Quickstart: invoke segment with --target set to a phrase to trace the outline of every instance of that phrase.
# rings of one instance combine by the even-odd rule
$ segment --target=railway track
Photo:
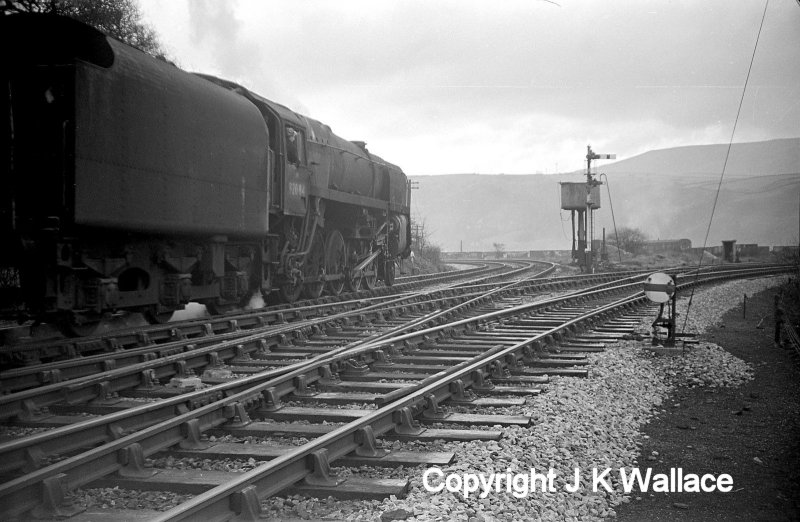
[[[156,325],[145,325],[143,319],[136,314],[121,314],[121,318],[113,318],[109,326],[114,326],[113,330],[95,335],[78,338],[66,338],[46,325],[15,327],[6,327],[0,334],[0,366],[5,368],[32,365],[100,353],[117,351],[134,347],[165,343],[178,339],[205,336],[278,324],[300,319],[307,319],[344,311],[366,303],[380,302],[402,294],[437,285],[445,288],[455,281],[473,281],[489,275],[501,277],[520,275],[544,264],[530,261],[476,263],[472,269],[397,278],[395,286],[389,287],[380,286],[374,289],[342,294],[338,296],[324,296],[316,300],[300,301],[292,305],[280,304],[249,312],[243,312],[172,322]],[[135,325],[126,326],[130,321]]]
[[[539,392],[535,387],[546,382],[545,376],[557,372],[585,375],[580,353],[555,356],[546,349],[559,342],[562,350],[589,351],[600,348],[599,343],[622,333],[612,331],[630,324],[625,320],[610,324],[611,332],[592,324],[642,301],[639,274],[620,284],[603,284],[591,289],[527,303],[513,290],[524,282],[509,283],[490,296],[483,291],[445,308],[439,300],[439,312],[419,311],[382,332],[358,330],[355,337],[333,335],[334,339],[308,339],[322,343],[339,342],[338,349],[286,367],[153,403],[121,407],[118,411],[0,445],[4,476],[12,478],[0,486],[0,497],[6,517],[23,515],[34,508],[47,515],[67,514],[61,506],[63,493],[115,472],[144,488],[163,487],[170,473],[156,472],[144,466],[144,459],[177,444],[186,451],[204,451],[205,437],[214,430],[240,435],[259,436],[293,433],[319,436],[304,446],[251,455],[233,448],[219,447],[206,455],[247,455],[258,460],[274,459],[252,471],[236,477],[217,477],[219,484],[206,481],[199,489],[213,488],[164,516],[171,518],[224,518],[234,512],[257,514],[258,500],[304,479],[309,488],[331,487],[337,480],[325,471],[332,462],[354,452],[360,459],[386,459],[375,443],[375,437],[384,435],[421,440],[445,434],[423,429],[417,421],[466,426],[477,423],[526,422],[479,414],[448,415],[440,406],[446,401],[474,409],[515,404],[512,399],[477,400],[472,392],[517,397]],[[765,269],[713,273],[704,277],[722,278],[761,274]],[[345,421],[344,426],[306,424],[320,419]],[[451,429],[449,436],[477,437],[472,431]],[[354,409],[325,409],[329,405],[358,404]],[[250,419],[257,414],[273,421],[271,426]],[[565,342],[591,326],[596,332]],[[173,476],[176,485],[189,479]],[[94,450],[82,451],[83,447],[99,444]],[[372,412],[366,404],[380,406]],[[406,462],[396,456],[392,462]]]
[[[132,388],[149,390],[148,396],[175,395],[179,390],[160,387],[157,383],[172,379],[189,379],[191,375],[226,364],[237,366],[237,362],[252,368],[241,370],[249,374],[254,366],[253,357],[260,359],[263,366],[279,367],[311,356],[312,352],[304,347],[314,344],[316,337],[327,343],[333,339],[325,332],[335,332],[345,325],[349,328],[378,329],[389,324],[388,320],[397,321],[400,315],[433,309],[443,303],[451,305],[491,291],[495,288],[490,282],[377,299],[340,303],[340,307],[329,309],[330,314],[309,314],[305,308],[295,309],[290,316],[293,320],[242,329],[234,325],[219,332],[210,325],[190,324],[173,341],[156,344],[150,342],[110,352],[0,371],[0,388],[5,396],[0,399],[0,419],[8,419],[22,414],[21,418],[35,419],[40,409],[68,397],[71,402],[85,400],[102,401]],[[509,287],[508,293],[536,293],[557,291],[577,286],[612,281],[623,276],[642,276],[643,272],[598,274],[541,279],[552,267]],[[91,341],[119,346],[112,337]],[[186,332],[201,332],[188,337]],[[43,388],[36,391],[26,391],[36,387]]]
[[[240,319],[234,318],[214,323],[193,322],[185,323],[182,329],[157,344],[145,334],[137,335],[138,343],[124,345],[114,336],[76,341],[84,346],[91,344],[117,347],[113,352],[100,351],[94,355],[79,357],[0,371],[0,389],[5,394],[45,385],[53,385],[55,390],[67,386],[66,381],[92,375],[96,383],[99,373],[108,372],[113,380],[130,372],[113,372],[123,368],[143,372],[157,371],[157,375],[149,377],[161,379],[190,371],[202,371],[204,364],[218,365],[239,357],[249,357],[254,350],[272,349],[292,343],[303,344],[307,337],[336,326],[337,321],[355,321],[363,324],[386,320],[384,316],[400,313],[409,306],[432,306],[440,300],[469,298],[475,293],[487,292],[493,288],[490,283],[446,288],[431,292],[409,293],[388,297],[342,302],[333,307],[317,306],[296,308],[279,317],[276,323],[265,322],[260,312]],[[612,280],[621,274],[600,274],[591,276],[550,278],[546,282],[536,277],[545,276],[544,272],[529,278],[516,287],[513,291],[538,292]],[[236,342],[232,351],[229,344],[219,346],[223,341]],[[163,367],[177,364],[177,373]],[[247,329],[240,326],[239,320],[247,324]],[[159,364],[153,361],[170,357]],[[116,392],[121,390],[113,386],[109,390]],[[202,356],[210,353],[205,363]],[[194,352],[187,361],[187,352]],[[302,358],[306,354],[294,354]]]
[[[162,368],[173,363],[178,365],[178,374],[203,370],[207,364],[215,366],[236,358],[249,357],[253,351],[265,351],[290,344],[305,345],[307,337],[338,326],[342,323],[356,322],[362,324],[383,323],[410,308],[429,308],[444,300],[470,298],[476,292],[486,291],[486,285],[474,288],[447,288],[431,292],[406,293],[380,298],[342,302],[334,307],[315,306],[292,309],[285,315],[280,315],[277,322],[252,321],[264,318],[260,312],[246,318],[249,328],[243,329],[238,324],[239,319],[229,319],[225,329],[214,328],[212,323],[187,323],[179,333],[171,336],[172,341],[156,344],[145,335],[138,335],[139,343],[125,347],[114,337],[83,340],[78,342],[117,346],[116,351],[11,369],[0,372],[0,389],[6,394],[43,385],[51,385],[53,390],[62,390],[67,386],[75,387],[77,383],[68,381],[91,375],[94,382],[99,374],[108,372],[113,380],[132,372],[158,372],[150,378],[162,379],[170,372]],[[286,360],[308,357],[307,352],[286,353]],[[540,289],[563,286],[560,280],[539,284]],[[533,276],[528,284],[552,270],[552,265],[545,270]],[[273,353],[267,359],[273,360],[275,365],[281,365],[280,356]],[[113,386],[109,390],[115,392],[121,391]],[[123,368],[129,368],[124,372],[114,372]],[[160,358],[160,363],[150,364]]]

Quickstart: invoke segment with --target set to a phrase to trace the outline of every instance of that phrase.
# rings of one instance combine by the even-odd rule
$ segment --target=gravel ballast
[[[643,439],[640,428],[663,411],[665,401],[676,387],[734,387],[753,378],[750,366],[712,343],[700,342],[681,356],[659,356],[645,350],[651,343],[647,340],[607,344],[604,353],[590,354],[589,378],[552,377],[543,394],[528,398],[525,406],[502,409],[502,413],[531,415],[533,422],[530,428],[503,428],[504,437],[497,442],[419,444],[421,451],[455,451],[456,462],[441,469],[443,474],[530,473],[531,467],[540,473],[554,472],[554,491],[534,491],[520,499],[509,493],[492,491],[484,498],[445,491],[435,493],[424,490],[422,478],[426,467],[377,470],[366,468],[354,470],[336,469],[343,474],[411,478],[411,489],[407,498],[378,501],[340,501],[333,499],[310,499],[295,495],[268,499],[263,503],[265,519],[400,520],[528,520],[603,520],[616,516],[616,508],[639,493],[626,494],[616,482],[611,492],[591,490],[591,469],[647,467],[647,462],[637,462]],[[722,314],[740,303],[744,294],[751,295],[783,282],[785,278],[771,278],[729,282],[714,288],[696,290],[685,331],[701,334],[709,325],[717,325]],[[117,489],[79,490],[74,499],[85,506],[167,509],[181,500],[180,496],[155,492],[142,493]],[[186,467],[214,470],[217,462],[166,460],[154,462],[159,467]],[[565,485],[572,480],[575,467],[582,471],[582,486],[575,494],[565,490]],[[246,471],[255,462],[223,462],[227,470]],[[679,332],[685,317],[687,297],[678,301]],[[415,443],[382,443],[387,447],[414,449]]]
[[[380,503],[306,499],[295,496],[268,500],[264,505],[268,517],[280,518],[303,517],[354,520],[404,518],[408,520],[448,520],[452,519],[493,520],[539,519],[546,520],[600,520],[614,517],[616,507],[631,500],[638,492],[625,494],[614,473],[607,475],[613,491],[592,491],[591,469],[647,467],[647,462],[637,462],[643,437],[640,431],[643,425],[663,411],[662,404],[676,386],[709,387],[736,386],[752,378],[752,368],[713,343],[702,342],[690,347],[682,356],[658,356],[644,349],[651,344],[646,340],[608,344],[605,352],[590,355],[590,377],[586,379],[553,377],[542,395],[529,398],[526,405],[517,410],[531,416],[534,422],[530,428],[504,428],[504,438],[494,443],[443,443],[436,449],[456,451],[456,463],[442,468],[442,474],[530,473],[531,467],[542,473],[555,472],[554,491],[534,491],[523,498],[516,498],[512,493],[491,491],[483,500],[474,492],[467,498],[460,492],[428,492],[423,487],[422,478],[425,468],[405,470],[412,482],[410,494],[404,499],[388,499]],[[772,277],[761,279],[729,282],[695,292],[685,331],[700,334],[709,326],[718,324],[723,313],[741,303],[744,293],[749,296],[781,283],[786,278]],[[573,494],[563,487],[571,481],[576,467],[582,472],[581,487]],[[688,295],[678,300],[679,330],[683,327],[688,300]]]

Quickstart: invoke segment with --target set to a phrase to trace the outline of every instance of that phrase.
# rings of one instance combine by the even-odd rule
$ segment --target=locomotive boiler
[[[290,303],[303,296],[310,298],[394,282],[395,262],[410,252],[410,190],[403,170],[370,153],[363,142],[350,142],[335,135],[327,125],[299,114],[224,79],[185,72],[69,18],[40,15],[13,15],[0,18],[0,39],[4,44],[0,106],[4,121],[0,135],[1,168],[0,231],[2,238],[0,291],[4,306],[36,317],[55,316],[75,330],[90,328],[105,314],[119,310],[143,312],[151,321],[162,321],[191,301],[204,303],[212,313],[243,306],[255,293],[273,294]]]

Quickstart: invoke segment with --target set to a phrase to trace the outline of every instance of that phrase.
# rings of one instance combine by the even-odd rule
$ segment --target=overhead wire
[[[721,173],[719,179],[710,216],[702,248],[701,248],[697,267],[695,275],[695,283],[699,278],[700,272],[706,247],[719,197],[734,138],[743,103],[752,69],[764,23],[769,3],[769,0],[766,0],[758,32],[744,84],[726,153]],[[681,333],[685,332],[689,317],[695,291],[696,285],[692,285],[692,289],[689,300]]]
[[[612,200],[610,190],[610,184],[607,175],[601,172],[600,177],[605,179],[606,186],[609,199],[609,203],[611,211],[612,217],[612,221],[614,229],[616,245],[615,245],[618,252],[619,260],[620,264],[622,263],[620,246],[615,219]]]

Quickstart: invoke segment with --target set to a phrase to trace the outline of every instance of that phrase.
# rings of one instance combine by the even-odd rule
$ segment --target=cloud
[[[143,0],[143,9],[180,63],[242,83],[251,90],[329,124],[342,137],[367,141],[371,150],[412,173],[481,172],[532,172],[579,169],[587,142],[624,157],[662,146],[729,140],[760,23],[763,3],[723,1],[677,2],[662,0],[562,1],[560,7],[544,1],[506,0],[500,3],[459,0],[346,1],[322,2],[312,0],[219,2],[210,0],[167,3]],[[800,135],[800,30],[800,10],[794,0],[778,0],[770,3],[734,140],[743,141]]]

